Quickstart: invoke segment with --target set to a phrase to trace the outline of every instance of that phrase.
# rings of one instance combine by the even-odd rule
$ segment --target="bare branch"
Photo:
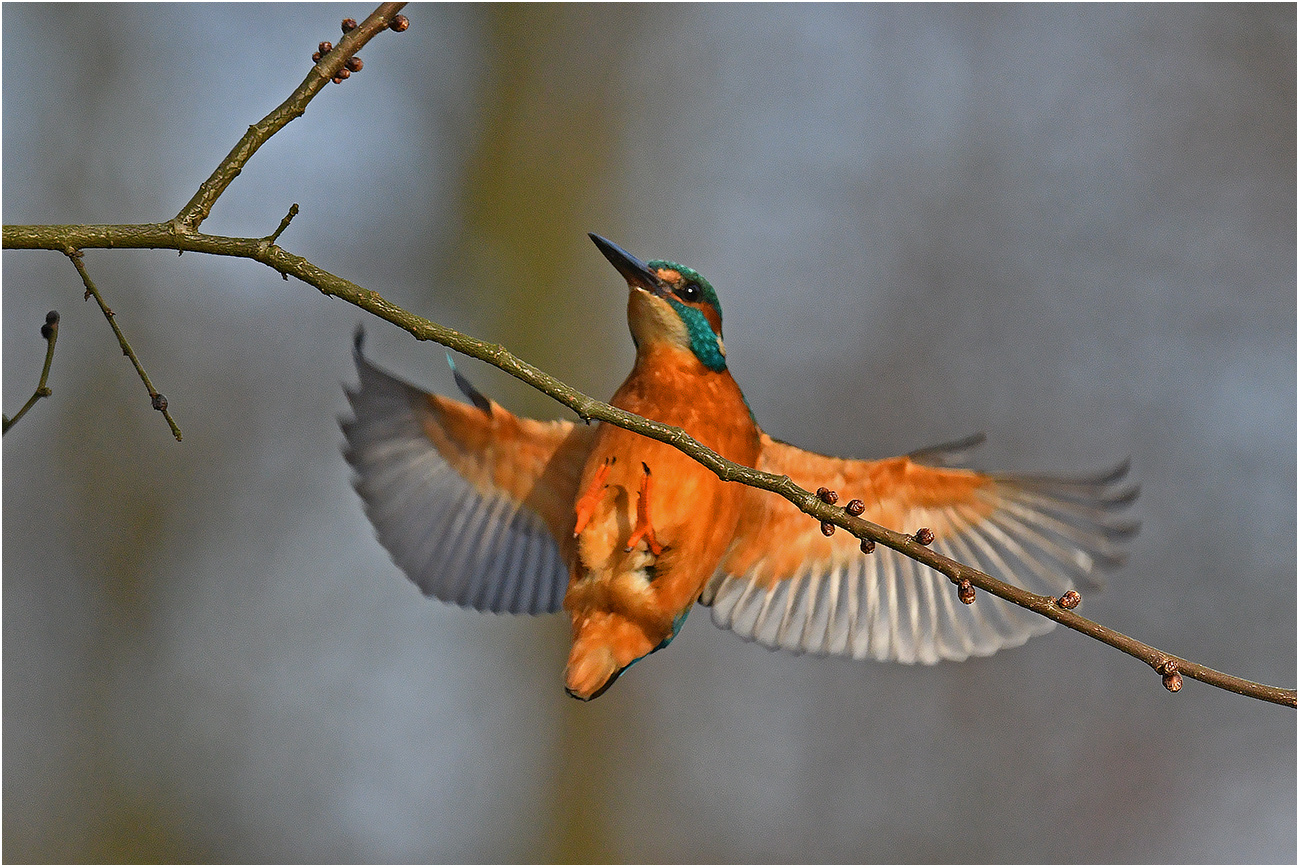
[[[209,215],[216,201],[239,174],[246,163],[269,138],[293,120],[304,114],[308,103],[332,80],[341,79],[340,72],[345,71],[350,60],[371,38],[386,29],[403,30],[405,18],[396,14],[406,3],[383,3],[360,24],[346,31],[337,45],[324,52],[298,88],[277,108],[249,129],[207,180],[202,183],[195,194],[170,223],[175,233],[192,234]]]
[[[41,375],[37,387],[32,395],[23,406],[12,418],[7,416],[3,417],[3,429],[0,434],[7,433],[12,426],[18,422],[39,399],[50,396],[52,392],[47,383],[52,363],[60,318],[57,311],[50,311],[46,317],[45,323],[41,328],[42,337],[47,341],[47,350]]]
[[[693,458],[726,481],[738,482],[778,494],[818,521],[843,528],[863,540],[864,551],[875,543],[886,545],[940,572],[956,584],[964,602],[969,588],[979,588],[1125,652],[1152,667],[1172,692],[1180,682],[1178,673],[1213,686],[1269,702],[1296,707],[1297,691],[1273,687],[1226,674],[1171,654],[1082,617],[1071,610],[1077,603],[1067,594],[1062,599],[1033,594],[934,552],[919,541],[926,534],[903,534],[857,517],[854,503],[843,509],[794,484],[790,479],[732,463],[691,438],[684,430],[645,419],[591,398],[509,353],[503,346],[473,338],[397,307],[375,292],[326,271],[262,239],[235,238],[195,234],[181,237],[171,232],[168,223],[115,226],[5,226],[2,246],[7,249],[60,249],[68,243],[78,247],[166,248],[250,258],[311,285],[326,295],[340,298],[401,328],[419,340],[430,340],[493,365],[572,409],[581,419],[604,421],[671,445]]]
[[[116,322],[115,314],[108,306],[90,277],[83,261],[83,255],[81,251],[72,247],[66,247],[63,252],[68,256],[80,275],[86,288],[85,299],[94,297],[114,332],[125,355],[129,358],[148,391],[153,408],[162,412],[177,442],[182,441],[182,432],[168,411],[168,400],[155,389],[137,356]]]

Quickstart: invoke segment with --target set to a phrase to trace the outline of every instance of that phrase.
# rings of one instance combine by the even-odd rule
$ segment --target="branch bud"
[[[935,536],[932,530],[926,526],[918,529],[914,535],[915,540],[923,546],[928,546],[934,542]]]
[[[344,18],[341,23],[341,28],[343,33],[347,33],[355,29],[358,25],[355,19],[349,18]]]
[[[388,27],[395,32],[404,32],[409,26],[409,19],[405,16],[401,14],[397,15],[389,22]]]
[[[57,311],[51,311],[47,314],[45,322],[41,327],[40,331],[43,338],[48,341],[52,339],[57,330],[57,326],[59,321],[59,315]]]
[[[861,541],[860,550],[865,554],[871,554],[876,548],[875,540],[865,539]]]
[[[963,604],[970,605],[974,603],[976,596],[975,589],[969,580],[963,579],[958,583],[958,593],[959,599]]]
[[[847,504],[845,508],[848,513],[853,516],[861,516],[865,511],[865,505],[863,501],[859,499],[853,499]]]
[[[1070,589],[1057,600],[1057,604],[1062,608],[1069,610],[1076,608],[1081,601],[1081,596],[1076,590]]]
[[[836,527],[833,522],[827,521],[821,521],[821,531],[825,536],[829,537],[834,534]]]

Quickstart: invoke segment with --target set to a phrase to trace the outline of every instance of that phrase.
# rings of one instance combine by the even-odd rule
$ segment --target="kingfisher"
[[[724,481],[674,447],[603,422],[541,421],[516,416],[474,388],[450,361],[455,382],[468,403],[429,393],[384,371],[364,357],[360,329],[353,349],[360,385],[346,391],[355,418],[342,422],[345,455],[377,537],[399,567],[426,595],[475,610],[533,614],[567,612],[572,640],[563,682],[568,695],[586,701],[602,695],[633,663],[669,645],[697,603],[709,608],[715,623],[765,647],[801,653],[926,664],[988,655],[1051,629],[1054,623],[985,593],[965,605],[937,572],[884,546],[869,553],[850,534],[825,534],[822,525],[776,494]],[[637,355],[631,372],[610,401],[613,406],[683,430],[727,460],[792,479],[803,488],[839,492],[855,514],[902,533],[930,528],[936,551],[1032,591],[1057,596],[1073,588],[1095,589],[1098,570],[1118,566],[1138,525],[1122,514],[1139,492],[1125,483],[1128,461],[1102,473],[1076,477],[982,473],[958,465],[981,436],[880,460],[841,459],[799,449],[763,432],[728,367],[719,299],[711,283],[690,267],[664,260],[642,261],[603,237],[589,237],[628,284],[627,317]]]

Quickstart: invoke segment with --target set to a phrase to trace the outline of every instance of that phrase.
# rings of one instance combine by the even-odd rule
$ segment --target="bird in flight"
[[[777,494],[724,481],[677,449],[612,425],[533,420],[516,416],[475,389],[453,366],[455,381],[469,404],[426,392],[383,371],[364,357],[360,330],[353,349],[361,383],[347,393],[355,418],[344,422],[345,455],[380,543],[425,595],[482,611],[540,614],[567,611],[573,642],[563,678],[568,694],[583,701],[599,697],[631,664],[671,643],[697,602],[709,608],[715,624],[767,647],[803,653],[925,664],[991,654],[1051,629],[1052,622],[985,593],[964,605],[941,574],[884,546],[868,554],[850,534],[825,534],[821,525]],[[1055,596],[1075,587],[1096,588],[1095,572],[1123,562],[1122,545],[1139,527],[1120,513],[1137,497],[1137,487],[1123,485],[1129,463],[1089,477],[990,474],[953,466],[981,437],[881,460],[835,458],[800,449],[764,434],[727,366],[719,298],[708,280],[689,267],[665,260],[643,261],[594,233],[593,243],[628,283],[627,315],[637,355],[632,371],[609,402],[616,407],[679,428],[730,461],[788,477],[804,488],[835,490],[864,518],[902,533],[924,527],[933,531],[932,549],[1026,589]]]

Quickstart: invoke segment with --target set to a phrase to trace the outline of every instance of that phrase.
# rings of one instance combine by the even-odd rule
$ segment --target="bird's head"
[[[721,309],[715,291],[704,277],[689,267],[663,260],[641,261],[607,239],[591,234],[594,243],[627,281],[630,293],[628,308],[629,325],[639,353],[663,344],[691,351],[700,362],[711,371],[720,372],[726,369],[725,348],[723,343]]]

